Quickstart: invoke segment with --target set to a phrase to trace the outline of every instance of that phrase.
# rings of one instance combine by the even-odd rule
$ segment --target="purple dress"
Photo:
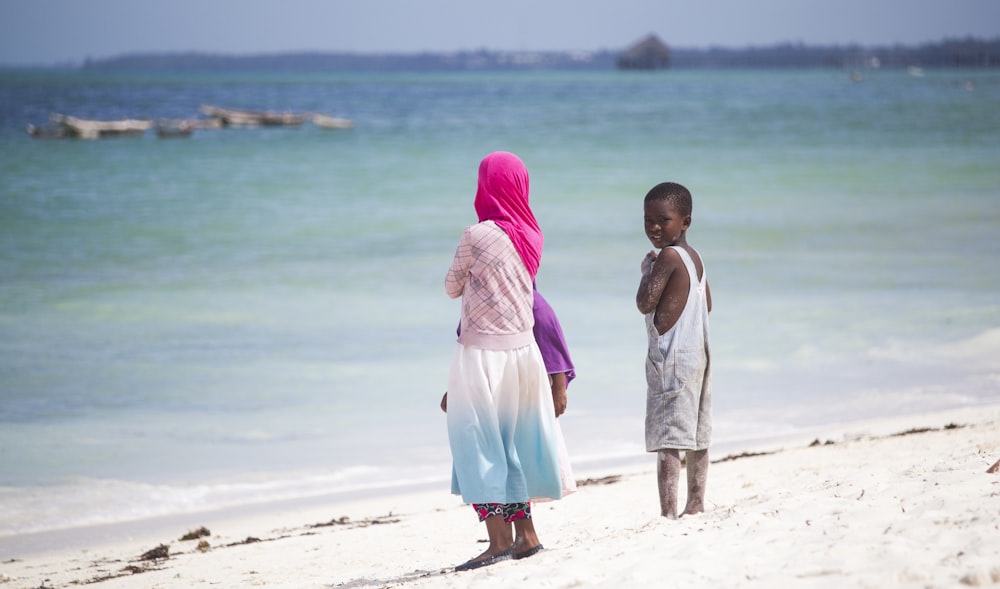
[[[552,308],[540,293],[535,288],[533,308],[534,322],[533,333],[542,355],[547,374],[567,373],[566,378],[567,387],[572,379],[576,377],[574,366],[572,362],[560,323]]]

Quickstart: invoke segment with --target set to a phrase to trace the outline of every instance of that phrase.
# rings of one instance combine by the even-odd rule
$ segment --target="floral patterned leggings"
[[[481,523],[491,516],[502,515],[506,524],[518,520],[531,518],[531,511],[530,502],[504,504],[498,503],[472,504],[477,513]]]

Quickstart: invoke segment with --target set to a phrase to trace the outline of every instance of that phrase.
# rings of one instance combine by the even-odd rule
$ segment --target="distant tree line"
[[[673,66],[679,68],[754,68],[769,67],[806,68],[825,67],[846,68],[873,67],[902,68],[916,66],[927,68],[966,67],[987,68],[1000,67],[1000,39],[988,40],[969,39],[947,40],[937,43],[909,46],[900,45],[876,47],[866,47],[858,45],[840,46],[809,46],[802,44],[787,44],[739,49],[712,48],[704,49],[672,49]]]
[[[546,52],[522,52],[479,50],[447,53],[379,54],[311,52],[255,55],[223,55],[200,53],[131,54],[104,59],[88,59],[81,66],[83,70],[100,71],[186,72],[213,71],[277,71],[300,72],[350,71],[448,71],[473,70],[614,70],[619,52],[608,50],[589,52],[554,51]],[[676,69],[713,68],[855,68],[863,67],[984,68],[1000,67],[1000,39],[986,40],[967,38],[910,46],[867,47],[858,45],[838,46],[814,46],[790,43],[748,48],[671,48],[671,66]]]
[[[109,71],[148,71],[171,72],[215,71],[279,71],[302,72],[347,71],[437,71],[466,70],[567,69],[606,69],[613,65],[613,53],[605,52],[582,54],[571,54],[567,52],[509,52],[480,50],[448,53],[386,54],[336,53],[311,52],[237,56],[196,53],[168,54],[133,54],[98,60],[87,60],[82,66],[84,70]]]

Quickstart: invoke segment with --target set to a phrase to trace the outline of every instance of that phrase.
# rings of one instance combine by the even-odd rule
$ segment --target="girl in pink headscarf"
[[[475,207],[480,222],[465,228],[446,278],[446,291],[451,298],[462,297],[460,333],[453,355],[448,383],[447,411],[449,439],[453,460],[452,491],[473,505],[487,529],[491,545],[482,554],[455,568],[469,570],[512,558],[525,558],[542,550],[531,517],[530,500],[541,498],[560,499],[563,493],[559,453],[560,439],[547,372],[533,333],[533,281],[540,263],[544,239],[529,205],[529,177],[523,162],[511,152],[494,152],[481,161]],[[516,538],[510,533],[513,522]]]

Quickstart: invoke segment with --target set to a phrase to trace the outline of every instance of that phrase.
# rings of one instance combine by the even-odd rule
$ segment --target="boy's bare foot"
[[[704,513],[704,508],[703,504],[699,502],[700,503],[694,504],[689,503],[681,514],[681,517],[688,515],[694,515]]]

